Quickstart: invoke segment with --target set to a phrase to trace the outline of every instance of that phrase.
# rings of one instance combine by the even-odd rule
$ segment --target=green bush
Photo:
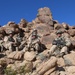
[[[14,71],[15,70],[11,69],[11,67],[5,69],[4,71],[6,75],[17,75],[15,74],[25,75],[27,73],[32,72],[30,70],[25,68],[27,66],[23,66],[18,69]]]
[[[12,70],[10,66],[8,69],[7,67],[4,71],[6,75],[16,75],[17,73],[17,71]]]

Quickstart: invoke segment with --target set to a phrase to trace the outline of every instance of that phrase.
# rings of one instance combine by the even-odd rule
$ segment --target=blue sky
[[[65,22],[70,25],[75,25],[75,0],[0,0],[0,25],[4,25],[8,23],[8,21],[16,21],[14,22],[19,23],[21,18],[23,18],[27,20],[29,22],[30,22],[35,19],[38,12],[38,9],[44,7],[49,7],[51,10],[53,15],[53,19],[56,20],[58,20],[59,23]]]

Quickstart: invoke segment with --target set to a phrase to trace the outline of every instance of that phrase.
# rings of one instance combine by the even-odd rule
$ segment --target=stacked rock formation
[[[37,55],[36,55],[35,51],[25,52],[21,51],[17,51],[9,52],[8,50],[6,51],[1,52],[0,55],[1,56],[0,59],[0,75],[7,75],[12,73],[14,75],[75,75],[75,50],[74,52],[75,48],[75,26],[70,26],[69,24],[63,23],[60,24],[57,20],[53,20],[52,14],[49,8],[47,7],[42,8],[38,9],[38,13],[36,18],[31,22],[27,22],[25,19],[21,19],[20,23],[18,24],[17,24],[14,22],[8,22],[5,26],[1,27],[0,28],[0,36],[8,36],[8,32],[12,30],[14,35],[14,39],[16,35],[16,34],[20,32],[25,34],[23,35],[27,37],[28,37],[31,32],[34,28],[38,30],[38,34],[42,37],[40,38],[42,45],[43,43],[46,47],[46,49]],[[70,38],[72,43],[71,47],[70,48],[70,53],[66,55],[62,58],[61,56],[61,58],[57,58],[53,56],[52,57],[48,57],[47,53],[50,48],[51,48],[52,44],[51,44],[54,39],[55,37],[56,39],[56,35],[55,32],[60,29],[65,33],[63,35],[66,37]],[[7,40],[6,38],[5,40]]]

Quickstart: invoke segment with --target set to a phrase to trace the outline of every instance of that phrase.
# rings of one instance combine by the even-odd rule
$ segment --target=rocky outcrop
[[[0,75],[4,74],[6,71],[6,73],[9,72],[9,74],[12,70],[12,74],[16,72],[17,74],[15,75],[75,75],[75,26],[70,26],[69,24],[65,23],[64,22],[60,24],[57,20],[54,20],[50,9],[47,7],[42,8],[38,9],[38,12],[36,18],[31,22],[27,22],[27,20],[23,19],[22,18],[19,24],[14,23],[16,22],[11,22],[11,21],[6,24],[5,26],[1,27],[0,28],[0,37],[4,37],[4,41],[6,41],[10,31],[12,30],[13,32],[13,37],[15,38],[17,34],[17,33],[21,33],[21,35],[22,35],[24,39],[28,38],[32,32],[34,28],[37,29],[40,40],[42,44],[42,45],[46,46],[46,48],[40,52],[38,53],[40,54],[36,54],[36,52],[32,50],[33,51],[25,51],[25,47],[24,49],[20,51],[21,50],[10,52],[7,50],[0,53]],[[65,55],[63,58],[51,57],[49,56],[48,52],[50,49],[52,45],[52,41],[57,37],[56,35],[56,31],[59,30],[59,29],[63,31],[63,36],[66,37],[70,38],[70,39],[72,43],[71,48],[70,46],[69,54]],[[4,71],[5,69],[5,72]]]

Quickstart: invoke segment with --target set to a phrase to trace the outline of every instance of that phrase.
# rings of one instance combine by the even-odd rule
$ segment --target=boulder
[[[6,28],[4,27],[0,27],[0,34],[4,35],[5,37],[6,33],[4,29]]]
[[[69,29],[69,25],[65,23],[62,23],[62,26],[65,27],[63,28],[68,30]]]
[[[41,38],[41,42],[46,45],[48,44],[52,44],[53,40],[57,37],[55,33],[51,33],[50,35],[45,36]]]
[[[34,25],[35,24],[38,24],[42,22],[37,18],[39,17],[35,18],[35,20],[33,20]]]
[[[45,73],[43,74],[45,75],[49,75],[53,72],[54,72],[56,68],[55,67],[49,70]]]
[[[14,23],[16,22],[10,21],[7,23],[7,26],[14,27],[14,28],[18,28],[18,25],[16,24]]]
[[[23,59],[24,52],[20,51],[15,51],[11,53],[8,55],[8,58],[20,60],[21,59]]]
[[[73,37],[74,35],[75,37],[75,30],[74,29],[70,29],[69,31],[68,29],[68,34]]]
[[[14,59],[14,55],[15,56],[17,52],[15,51],[11,53],[6,57],[13,59]]]
[[[64,71],[60,71],[59,74],[60,75],[68,75],[68,73]]]
[[[62,37],[69,38],[70,38],[70,35],[66,32],[65,31],[62,35],[64,36]]]
[[[71,66],[75,65],[75,53],[72,53],[65,55],[64,58],[65,65],[70,65]]]
[[[42,16],[40,15],[50,16],[51,21],[52,19],[52,14],[49,8],[47,7],[42,8],[38,9],[38,12],[37,17]]]
[[[55,71],[50,74],[51,75],[58,75],[57,71]]]
[[[14,57],[14,59],[21,60],[19,59],[23,59],[24,52],[20,51],[18,51]]]
[[[44,16],[46,15],[42,16],[44,15],[38,17],[38,19],[39,19],[41,23],[45,23],[49,25],[53,26],[53,22],[50,18],[49,16]]]
[[[52,29],[54,28],[46,24],[37,24],[33,27],[38,30],[39,35],[44,36],[45,35],[49,35],[50,34],[50,30],[54,30]]]
[[[42,62],[43,61],[39,59],[33,62],[33,68],[37,68]]]
[[[61,24],[57,23],[55,24],[54,25],[54,29],[58,30],[63,28],[63,26]]]
[[[4,69],[2,68],[5,68],[0,65],[0,75],[4,75]]]
[[[71,49],[72,51],[75,47],[75,37],[70,37],[72,45],[71,44]]]
[[[5,66],[7,65],[7,62],[5,58],[1,58],[0,61],[0,65],[4,67]]]
[[[34,60],[36,57],[36,53],[33,51],[29,52],[25,52],[24,57],[25,60],[30,61]]]
[[[64,59],[62,58],[58,58],[57,61],[58,66],[64,67],[65,65]]]
[[[75,66],[67,66],[66,68],[66,72],[74,74],[72,73],[75,73]]]
[[[75,26],[69,26],[70,29],[75,29]]]
[[[8,33],[9,35],[10,30],[11,31],[14,33],[15,32],[15,28],[14,27],[6,26],[4,29],[7,35]]]
[[[0,61],[0,65],[4,65],[7,64],[5,65],[12,64],[15,62],[15,61],[11,59],[9,59],[5,57],[3,58],[1,58]]]
[[[21,19],[20,24],[19,22],[19,27],[22,28],[26,27],[28,22],[24,19]]]
[[[53,68],[54,67],[56,67],[56,63],[57,61],[56,57],[51,57],[49,60],[44,63],[39,64],[41,65],[36,69],[37,74],[42,75],[48,71],[49,70]],[[50,71],[49,72],[50,74]]]

